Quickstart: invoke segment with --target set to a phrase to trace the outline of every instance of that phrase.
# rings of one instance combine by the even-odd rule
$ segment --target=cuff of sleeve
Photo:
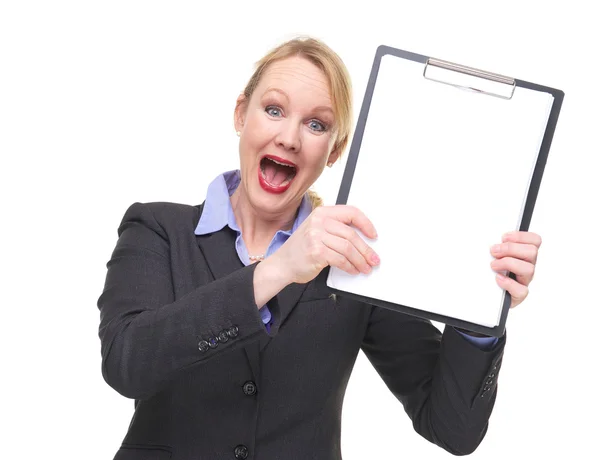
[[[271,338],[278,332],[280,320],[280,310],[278,301],[276,296],[269,301],[264,308],[269,311],[269,320],[265,323],[265,327],[266,331]],[[264,317],[262,317],[262,312],[260,313],[264,323]]]
[[[470,335],[455,328],[455,330],[465,338],[469,342],[481,349],[487,351],[491,350],[496,344],[498,342],[498,338],[494,337],[477,337]]]

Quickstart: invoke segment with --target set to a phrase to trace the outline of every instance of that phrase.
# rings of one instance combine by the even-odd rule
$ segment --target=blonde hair
[[[249,101],[263,74],[273,62],[294,56],[302,56],[318,67],[325,75],[329,82],[335,120],[335,139],[332,150],[342,153],[348,144],[352,122],[352,92],[350,76],[345,65],[339,56],[322,41],[310,37],[297,37],[274,48],[256,63],[256,69],[247,84],[243,92],[245,99]],[[313,209],[323,204],[322,200],[315,191],[309,189],[308,194]]]

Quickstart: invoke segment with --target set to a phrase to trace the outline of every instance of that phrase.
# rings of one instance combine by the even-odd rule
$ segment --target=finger
[[[363,257],[367,263],[373,266],[379,264],[379,257],[375,252],[358,234],[353,228],[337,220],[327,218],[324,223],[324,230],[330,234],[349,241]]]
[[[340,255],[345,259],[357,270],[366,274],[371,271],[371,266],[355,246],[347,239],[328,233],[324,233],[322,237],[322,242],[326,247]]]
[[[496,258],[511,257],[527,261],[535,265],[537,261],[538,251],[538,247],[532,244],[508,242],[493,245],[490,250],[491,254]]]
[[[354,206],[342,205],[338,205],[327,208],[327,212],[328,216],[333,218],[348,225],[352,225],[358,228],[363,234],[372,239],[377,238],[377,232],[372,222],[368,219],[364,213]]]
[[[502,242],[513,242],[517,243],[530,244],[534,245],[539,248],[542,242],[541,236],[537,234],[532,232],[518,231],[514,231],[505,233],[502,237]]]
[[[511,296],[511,304],[510,308],[513,308],[523,302],[528,295],[529,291],[528,287],[521,284],[509,277],[504,276],[500,274],[496,275],[497,284],[502,288],[506,290]]]
[[[326,263],[332,267],[336,267],[350,274],[355,275],[360,273],[360,270],[355,267],[348,259],[347,257],[325,245],[324,244],[325,251],[325,255],[324,253]]]
[[[528,286],[533,278],[536,266],[528,262],[510,257],[504,257],[504,258],[493,260],[490,265],[493,270],[498,272],[505,270],[515,274],[518,282],[526,286]]]

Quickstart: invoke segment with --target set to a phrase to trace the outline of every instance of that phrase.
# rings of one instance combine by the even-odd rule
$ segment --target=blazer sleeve
[[[253,283],[255,264],[237,270],[229,275],[199,287],[175,301],[171,273],[168,237],[146,205],[135,203],[127,211],[118,230],[118,240],[109,262],[103,291],[97,302],[100,313],[99,337],[101,341],[102,373],[107,383],[122,395],[135,399],[145,399],[158,392],[180,373],[191,367],[260,338],[261,334],[267,334],[255,301]]]
[[[475,450],[485,435],[496,397],[497,383],[506,337],[506,333],[490,351],[483,350],[463,337],[453,327],[445,327],[443,334],[427,320],[373,306],[362,346],[364,352],[387,386],[401,403],[412,421],[415,430],[426,439],[455,455],[467,455]]]

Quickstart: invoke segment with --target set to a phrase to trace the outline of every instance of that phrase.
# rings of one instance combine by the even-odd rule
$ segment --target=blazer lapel
[[[243,265],[238,256],[235,247],[236,233],[227,226],[220,231],[205,235],[196,236],[197,241],[200,248],[205,257],[209,269],[215,280],[228,275],[238,269],[243,268]]]
[[[292,310],[297,306],[299,301],[303,300],[320,299],[330,296],[332,293],[331,289],[326,286],[326,282],[329,271],[329,267],[325,267],[311,282],[304,284],[292,284],[283,289],[276,297],[278,302],[280,313],[279,324],[279,328],[283,327]],[[271,341],[268,336],[260,340],[260,350],[262,351]]]
[[[281,329],[290,313],[298,303],[308,284],[299,284],[293,283],[286,287],[276,296],[280,314],[278,328]],[[271,337],[265,336],[260,339],[260,348],[261,352],[271,341]]]

